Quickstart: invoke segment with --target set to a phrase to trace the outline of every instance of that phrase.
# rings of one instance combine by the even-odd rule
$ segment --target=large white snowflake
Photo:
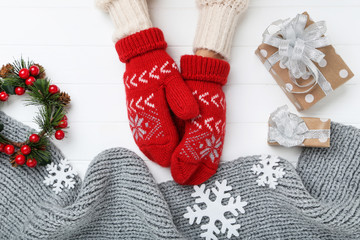
[[[279,163],[280,159],[278,157],[272,156],[264,155],[260,157],[260,161],[259,164],[254,164],[252,168],[253,173],[259,176],[257,180],[255,181],[257,182],[259,186],[264,186],[267,184],[270,188],[275,189],[278,184],[277,180],[281,177],[282,179],[285,174],[284,168],[280,167],[279,168]]]
[[[74,178],[77,174],[73,169],[69,162],[65,159],[62,159],[58,165],[54,163],[47,165],[47,170],[49,174],[45,179],[43,182],[48,186],[52,186],[53,191],[57,194],[63,191],[64,187],[69,189],[73,188],[76,182]]]
[[[202,225],[201,229],[206,230],[199,236],[206,238],[206,240],[216,240],[219,233],[227,233],[227,238],[231,238],[233,236],[239,236],[238,228],[240,230],[240,224],[236,224],[236,218],[232,217],[225,217],[225,213],[230,212],[236,217],[239,213],[246,213],[243,207],[247,205],[247,202],[242,202],[240,196],[232,197],[230,193],[226,193],[232,190],[232,186],[227,186],[227,180],[223,180],[220,184],[219,180],[215,182],[216,187],[211,188],[211,192],[215,195],[216,198],[213,202],[210,198],[210,189],[205,189],[205,183],[200,186],[194,186],[195,191],[191,196],[195,198],[195,202],[202,204],[200,205],[196,204],[192,208],[188,206],[187,211],[184,215],[185,218],[189,219],[189,224],[193,225],[196,220],[196,224],[200,224],[203,218],[208,217],[209,219],[208,223]],[[214,224],[218,221],[221,221],[221,230]],[[227,204],[223,204],[224,199],[229,199]],[[205,204],[206,207],[201,205]]]

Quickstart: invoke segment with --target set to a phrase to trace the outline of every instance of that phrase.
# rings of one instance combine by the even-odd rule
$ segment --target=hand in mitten
[[[226,113],[225,96],[222,90],[222,86],[226,83],[230,68],[229,64],[226,61],[198,56],[182,56],[181,63],[182,74],[187,84],[196,98],[200,108],[200,114],[196,118],[185,121],[185,129],[179,129],[179,131],[184,133],[181,141],[174,153],[171,160],[171,169],[172,175],[175,181],[180,184],[193,185],[197,185],[202,183],[216,173],[222,152],[225,133],[225,118]],[[180,123],[178,128],[182,128]]]
[[[184,120],[196,117],[199,113],[199,109],[197,103],[182,78],[175,63],[165,50],[167,45],[160,29],[155,28],[151,28],[131,35],[120,40],[115,45],[121,61],[126,63],[126,70],[124,74],[124,81],[126,92],[127,107],[129,120],[132,133],[136,143],[144,154],[150,159],[156,162],[162,166],[169,166],[170,162],[171,156],[178,143],[179,139],[178,134],[170,113],[170,108],[176,116]]]

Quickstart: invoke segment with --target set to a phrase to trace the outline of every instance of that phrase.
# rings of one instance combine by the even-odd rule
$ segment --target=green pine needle
[[[27,101],[27,105],[35,105],[40,106],[38,105],[62,107],[62,103],[59,100],[59,93],[53,94],[49,93],[48,89],[49,89],[50,84],[50,80],[47,78],[43,79],[39,79],[31,86],[29,86],[29,95],[32,97]]]
[[[21,69],[26,68],[30,68],[30,66],[34,65],[34,62],[29,60],[28,58],[27,63],[21,56],[21,59],[19,60],[14,60],[13,64],[12,64],[14,68],[13,72],[17,75]]]

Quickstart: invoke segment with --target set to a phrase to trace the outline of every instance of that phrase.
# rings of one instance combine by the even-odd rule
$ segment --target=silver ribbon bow
[[[292,93],[305,93],[309,92],[318,84],[326,95],[333,91],[330,83],[325,78],[313,62],[320,63],[326,55],[317,49],[323,47],[330,45],[330,41],[324,35],[326,31],[326,25],[324,21],[316,22],[305,28],[308,19],[307,15],[302,14],[298,14],[297,17],[291,20],[279,20],[273,23],[267,28],[263,34],[263,43],[276,47],[278,51],[268,58],[265,65],[269,71],[274,64],[280,61],[280,64],[289,69],[290,78],[295,85],[302,88],[309,88],[303,91],[295,92],[288,89],[287,90]],[[297,78],[307,79],[311,76],[313,77],[312,81],[303,85],[299,84]],[[271,28],[279,29],[274,33],[270,33]]]
[[[268,142],[276,142],[283,146],[288,147],[298,146],[302,144],[305,139],[313,139],[330,138],[330,130],[328,129],[309,130],[304,120],[295,114],[289,112],[288,108],[286,105],[279,108],[270,115],[269,124]]]

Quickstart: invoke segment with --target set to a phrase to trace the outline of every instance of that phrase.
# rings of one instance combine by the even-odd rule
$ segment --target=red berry
[[[49,88],[49,93],[54,94],[58,92],[59,92],[59,88],[55,85],[50,85]]]
[[[61,120],[68,120],[67,116],[65,114]]]
[[[65,120],[63,120],[59,122],[58,127],[61,128],[67,128],[68,124],[69,123]]]
[[[0,152],[4,152],[4,147],[5,149],[6,144],[2,143],[0,143]]]
[[[25,84],[29,86],[32,86],[36,80],[33,76],[31,76],[25,80]]]
[[[16,156],[15,159],[16,164],[20,165],[24,165],[26,160],[25,156],[20,154]]]
[[[32,158],[34,159],[29,158],[26,163],[27,166],[31,168],[35,167],[37,164],[37,163],[36,159]]]
[[[24,68],[20,70],[19,73],[19,77],[23,79],[25,79],[29,78],[30,74],[29,70],[25,68]]]
[[[0,101],[3,101],[4,102],[8,100],[9,96],[5,91],[1,91],[3,92],[0,92]]]
[[[37,134],[32,134],[31,136],[30,134],[29,140],[30,142],[35,143],[39,142],[40,138],[41,137]]]
[[[6,145],[4,149],[4,152],[9,155],[12,155],[14,153],[15,149],[16,148],[12,145]]]
[[[21,147],[21,152],[25,155],[27,155],[31,153],[31,149],[30,146],[26,145],[25,145]]]
[[[55,137],[57,140],[61,140],[65,137],[65,133],[61,130],[57,130],[55,133]]]
[[[30,74],[33,76],[35,76],[39,75],[40,71],[39,67],[35,65],[33,65],[28,69],[30,70]]]
[[[15,89],[15,93],[18,95],[23,95],[25,92],[25,88],[21,87],[16,87]]]

